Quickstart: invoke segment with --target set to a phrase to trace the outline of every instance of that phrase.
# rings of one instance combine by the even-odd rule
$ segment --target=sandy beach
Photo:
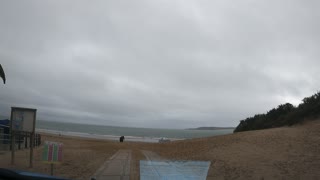
[[[131,170],[130,179],[139,179],[139,161],[146,159],[140,150],[147,150],[155,152],[165,158],[175,160],[200,160],[211,161],[211,165],[208,174],[208,179],[320,179],[320,121],[312,121],[296,126],[246,132],[205,138],[176,141],[162,144],[156,143],[130,142],[121,143],[108,140],[82,138],[80,137],[61,136],[53,134],[42,134],[42,140],[61,142],[64,144],[63,159],[63,163],[55,166],[54,175],[74,179],[89,179],[104,162],[120,149],[128,149],[132,150]],[[16,152],[16,165],[10,166],[10,152],[2,152],[0,155],[0,167],[8,168],[12,168],[49,174],[49,165],[41,162],[42,147],[35,148],[34,168],[28,169],[28,156],[29,150],[20,150]]]

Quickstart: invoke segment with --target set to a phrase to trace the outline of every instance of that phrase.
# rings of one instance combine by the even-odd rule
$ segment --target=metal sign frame
[[[29,108],[15,107],[11,107],[11,130],[15,131],[26,132],[34,133],[35,132],[35,128],[36,112],[38,110]],[[19,113],[20,111],[20,113],[29,112],[33,113],[33,117],[30,117],[33,119],[31,123],[32,123],[32,128],[24,129],[23,123],[24,124],[29,122],[24,122],[24,115],[22,114],[22,120],[20,120],[16,119],[15,113]],[[16,127],[15,129],[15,124],[18,124],[18,121],[20,121],[20,125],[22,126],[18,128]],[[20,129],[21,128],[21,131]]]
[[[10,124],[11,138],[11,162],[12,166],[14,164],[15,156],[15,132],[27,132],[31,133],[30,136],[30,156],[29,165],[31,169],[33,166],[33,153],[34,141],[35,131],[36,113],[37,109],[28,108],[18,107],[11,107],[11,120]],[[16,120],[14,116],[15,111],[28,112],[32,112],[33,114],[32,126],[31,131],[22,131],[25,129],[19,130],[19,127],[17,131],[14,127],[13,129],[14,121]],[[21,120],[22,121],[23,121],[23,119]]]
[[[46,163],[50,164],[51,174],[53,176],[54,164],[59,164],[62,162],[63,154],[63,143],[58,142],[46,141],[45,142],[43,148],[42,156],[42,160],[45,164]]]

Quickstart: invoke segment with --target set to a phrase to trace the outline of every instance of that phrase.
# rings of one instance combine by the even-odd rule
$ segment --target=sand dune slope
[[[304,124],[292,127],[287,127],[264,130],[238,133],[230,135],[209,138],[189,140],[188,141],[174,142],[155,148],[154,151],[158,151],[162,156],[173,159],[179,159],[210,160],[212,164],[209,170],[208,179],[299,179],[320,179],[320,121],[313,121]]]

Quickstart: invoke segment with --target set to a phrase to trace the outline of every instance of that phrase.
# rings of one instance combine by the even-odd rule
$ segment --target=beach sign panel
[[[34,133],[35,129],[36,110],[37,109],[26,108],[16,107],[12,107],[11,114],[11,127],[12,131],[20,131]]]
[[[35,133],[36,115],[37,109],[26,108],[20,107],[11,107],[10,127],[11,137],[11,164],[14,165],[15,159],[15,144],[16,142],[15,137],[16,132],[26,132],[30,134],[30,138],[33,138]],[[33,144],[31,144],[30,147],[30,155],[29,166],[33,168]]]
[[[62,162],[62,154],[63,144],[61,143],[55,142],[45,141],[43,150],[42,159],[45,162],[53,164],[54,163],[58,163]]]

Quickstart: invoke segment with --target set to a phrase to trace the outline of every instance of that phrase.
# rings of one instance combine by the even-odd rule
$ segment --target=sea
[[[172,141],[178,140],[207,137],[229,134],[231,134],[234,129],[205,130],[198,130],[176,129],[163,129],[147,128],[125,127],[106,126],[100,125],[79,124],[62,122],[58,122],[38,120],[36,124],[36,131],[39,132],[51,133],[51,134],[72,136],[89,138],[100,139],[114,140],[118,141],[120,136],[125,136],[125,140],[128,141],[153,142],[158,142],[162,138],[168,139]]]

